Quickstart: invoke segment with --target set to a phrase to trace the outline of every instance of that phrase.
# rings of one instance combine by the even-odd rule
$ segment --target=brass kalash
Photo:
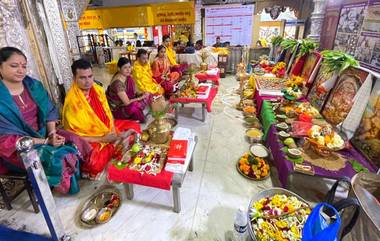
[[[164,97],[159,97],[152,102],[151,108],[152,116],[154,119],[148,126],[145,135],[141,138],[145,139],[147,133],[148,135],[147,137],[151,143],[152,142],[156,144],[164,144],[169,141],[171,129],[176,125],[176,121],[172,119],[166,118],[166,114],[169,108],[169,104],[165,101]]]

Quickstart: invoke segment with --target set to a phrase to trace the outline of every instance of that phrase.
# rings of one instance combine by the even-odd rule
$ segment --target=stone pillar
[[[201,15],[202,1],[200,0],[196,0],[195,3],[195,19],[194,30],[193,39],[194,43],[198,40],[202,39],[202,31],[201,33],[202,23]]]
[[[59,71],[58,78],[60,84],[63,84],[66,91],[70,88],[71,84],[72,76],[71,69],[70,67],[72,62],[71,59],[68,44],[61,17],[60,6],[58,5],[58,1],[52,0],[43,0],[43,3],[46,15],[47,21],[49,24],[50,32],[54,39],[53,48],[54,46],[55,56],[51,56],[51,58],[56,58],[59,67]]]
[[[325,0],[313,0],[314,5],[314,9],[311,15],[311,25],[310,29],[311,31],[308,37],[316,42],[320,42],[320,35],[322,30],[322,26],[324,18],[326,7],[327,1]]]
[[[75,60],[81,57],[79,49],[77,40],[77,36],[81,35],[78,21],[86,8],[89,1],[83,0],[79,1],[69,0],[70,1],[65,0],[61,1],[61,6],[65,22],[66,22],[66,32],[70,49],[71,57]],[[78,43],[83,47],[83,43]]]

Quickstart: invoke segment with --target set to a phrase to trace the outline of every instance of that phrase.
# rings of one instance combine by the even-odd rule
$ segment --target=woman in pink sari
[[[130,119],[137,120],[140,122],[145,122],[145,117],[143,111],[146,106],[150,104],[152,99],[152,95],[148,93],[144,93],[143,95],[139,96],[137,95],[134,81],[131,76],[131,71],[132,67],[129,59],[123,57],[119,59],[117,65],[119,70],[113,77],[110,84],[107,89],[106,93],[107,99],[113,115],[115,119]]]
[[[176,85],[180,78],[180,73],[176,72],[171,72],[170,69],[170,63],[167,57],[166,56],[166,48],[162,45],[161,44],[158,48],[158,52],[157,56],[153,62],[151,68],[152,68],[153,78],[163,87],[165,91],[165,95],[169,95],[174,92],[176,91],[177,85]]]

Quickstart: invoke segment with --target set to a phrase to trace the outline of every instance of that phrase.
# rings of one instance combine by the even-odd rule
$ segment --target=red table
[[[180,198],[180,194],[179,190],[181,187],[188,169],[190,171],[194,170],[193,169],[193,155],[197,142],[197,137],[194,135],[192,139],[194,144],[192,145],[192,149],[188,149],[188,154],[191,160],[188,162],[188,166],[185,166],[186,170],[182,173],[173,173],[165,170],[165,165],[162,169],[161,172],[156,175],[152,175],[145,173],[141,173],[137,171],[128,168],[118,169],[112,164],[108,167],[107,172],[108,181],[113,182],[124,183],[127,191],[127,199],[132,200],[134,195],[133,188],[133,184],[141,185],[151,187],[167,190],[173,189],[173,201],[174,205],[173,210],[178,213],[181,209]]]
[[[214,84],[219,85],[220,75],[220,70],[218,69],[217,75],[208,75],[208,74],[204,72],[205,73],[199,73],[195,74],[195,76],[200,82],[204,82],[208,80],[212,81]]]
[[[201,98],[203,99],[197,98],[182,98],[171,97],[169,101],[171,102],[169,103],[181,103],[182,105],[190,103],[201,103],[202,107],[202,121],[204,122],[206,118],[206,110],[207,108],[207,112],[211,112],[211,106],[214,99],[218,91],[218,88],[216,87],[212,87],[209,94],[207,98]],[[176,120],[178,117],[179,105],[178,107],[178,104],[175,108],[175,114]]]

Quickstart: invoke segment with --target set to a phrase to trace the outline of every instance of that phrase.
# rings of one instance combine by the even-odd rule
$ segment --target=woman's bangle
[[[46,138],[43,143],[45,146],[48,142],[48,139],[50,138]]]

